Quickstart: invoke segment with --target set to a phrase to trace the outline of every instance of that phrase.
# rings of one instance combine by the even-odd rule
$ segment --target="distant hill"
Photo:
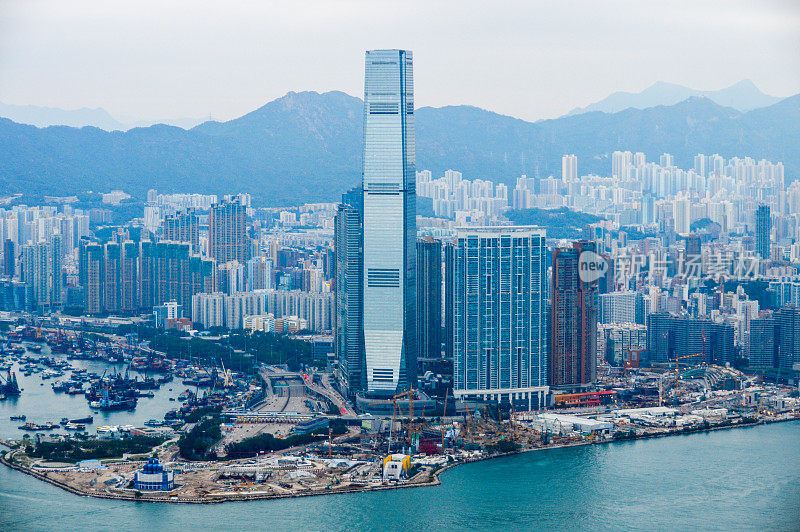
[[[616,92],[600,101],[583,108],[577,108],[571,111],[567,116],[596,111],[615,113],[629,108],[644,109],[661,105],[673,105],[692,97],[705,97],[720,105],[734,108],[740,111],[747,111],[777,103],[781,98],[768,95],[761,92],[752,81],[746,79],[726,88],[714,91],[700,91],[683,86],[664,82],[658,82],[638,93],[624,92]]]
[[[19,123],[33,125],[39,127],[45,127],[53,125],[62,125],[74,127],[94,126],[109,131],[127,129],[102,108],[86,108],[67,110],[51,107],[28,105],[13,105],[0,102],[0,117],[4,117]]]
[[[101,108],[92,109],[86,108],[67,110],[58,108],[29,105],[13,105],[0,102],[0,117],[9,119],[15,122],[40,127],[59,125],[74,127],[92,126],[108,131],[123,131],[136,127],[150,126],[159,123],[163,123],[185,128],[189,128],[199,124],[203,120],[191,118],[180,118],[160,120],[148,120],[133,119],[122,121],[116,119],[105,110]]]
[[[188,130],[164,125],[109,132],[93,127],[75,128],[60,126],[39,128],[0,118],[0,195],[18,192],[29,195],[66,195],[85,190],[105,191],[119,188],[141,199],[150,187],[165,192],[185,191],[222,194],[245,191],[267,205],[283,205],[306,201],[336,200],[340,193],[360,181],[363,120],[361,100],[340,92],[289,94],[239,118],[225,122],[207,122]],[[492,178],[512,185],[519,175],[537,176],[560,175],[562,154],[576,153],[580,172],[609,173],[611,153],[618,148],[644,152],[651,160],[664,152],[672,153],[680,166],[689,167],[696,152],[784,161],[790,179],[800,172],[800,152],[796,144],[800,134],[800,94],[770,106],[744,113],[697,96],[673,105],[623,111],[611,114],[595,112],[532,123],[469,106],[425,107],[416,110],[417,137],[416,152],[418,169],[429,169],[436,175],[451,167],[464,173],[467,178]]]

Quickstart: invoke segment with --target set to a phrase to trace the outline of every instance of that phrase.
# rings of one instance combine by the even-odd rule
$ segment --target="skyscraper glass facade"
[[[458,397],[489,399],[507,403],[513,402],[518,409],[540,408],[547,395],[547,336],[545,292],[546,287],[545,234],[543,229],[531,227],[485,227],[458,229],[454,254],[454,278],[453,289],[454,311],[453,339],[454,353],[454,394]]]
[[[416,299],[417,307],[416,311],[417,323],[417,346],[419,356],[427,358],[441,358],[442,350],[441,334],[442,330],[442,242],[429,237],[417,242],[417,273],[416,280],[417,284]]]
[[[363,335],[363,324],[362,225],[362,192],[360,188],[343,195],[335,217],[335,273],[336,331],[335,348],[340,367],[342,390],[348,396],[364,390],[365,382]]]
[[[412,53],[404,50],[376,50],[366,52],[364,113],[363,201],[364,259],[364,337],[367,387],[369,392],[389,394],[415,383],[417,354],[415,325],[416,225],[413,81]]]

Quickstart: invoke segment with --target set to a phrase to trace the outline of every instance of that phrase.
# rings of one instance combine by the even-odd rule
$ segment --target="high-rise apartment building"
[[[339,361],[340,381],[343,392],[350,397],[366,388],[366,370],[364,356],[363,327],[363,277],[362,190],[358,188],[343,195],[334,220],[335,276],[334,288],[336,333],[335,338],[335,352]]]
[[[82,239],[79,248],[78,281],[83,291],[84,313],[95,314],[106,312],[128,314],[143,310],[149,312],[156,306],[171,301],[183,305],[186,313],[191,314],[191,298],[196,292],[213,292],[213,261],[191,253],[191,243],[140,241],[123,240],[119,242],[108,242],[103,245]]]
[[[32,303],[35,302],[34,290],[35,269],[37,265],[37,254],[36,245],[31,244],[21,246],[21,272],[20,279],[30,288],[33,299]]]
[[[52,235],[49,240],[23,246],[23,261],[22,266],[23,280],[31,288],[32,304],[37,309],[50,310],[61,306],[63,286],[62,277],[62,240],[60,235]]]
[[[155,272],[155,253],[156,243],[150,240],[143,240],[139,243],[138,300],[141,310],[148,311],[158,304],[155,297],[155,284],[154,280]]]
[[[246,272],[246,288],[248,291],[264,289],[274,289],[273,262],[268,258],[264,253],[248,260],[245,266]]]
[[[773,315],[770,314],[751,319],[750,324],[750,330],[748,356],[748,366],[751,368],[772,368],[776,367],[778,342],[776,342],[776,321]]]
[[[770,242],[771,222],[770,207],[766,205],[760,205],[757,209],[755,214],[756,222],[756,251],[761,259],[770,259]]]
[[[246,291],[246,278],[244,265],[235,260],[217,265],[217,280],[215,290],[228,294],[233,294]]]
[[[702,363],[723,365],[727,362],[734,362],[735,355],[733,326],[703,318],[691,318],[684,316],[675,316],[668,313],[656,313],[648,316],[648,360],[652,363],[667,363],[681,356],[699,355],[695,358],[687,358],[684,363]]]
[[[454,255],[454,284],[453,288],[454,310],[453,340],[454,358],[454,395],[458,398],[491,400],[508,404],[512,402],[519,411],[542,408],[548,391],[547,380],[548,373],[546,305],[544,295],[546,286],[545,231],[534,226],[462,228],[457,231]]]
[[[130,240],[125,240],[120,244],[119,291],[119,308],[122,313],[129,314],[136,312],[139,307],[139,244]]]
[[[367,389],[369,393],[390,394],[416,384],[416,360],[417,356],[415,324],[416,222],[415,214],[416,208],[413,77],[412,53],[404,50],[376,50],[366,52],[364,112],[363,198],[364,266],[364,335]]]
[[[616,151],[612,153],[612,177],[625,178],[626,169],[631,165],[633,154],[629,151],[621,152],[623,151]]]
[[[787,306],[782,308],[775,312],[776,336],[776,340],[778,344],[778,361],[780,369],[792,369],[794,365],[800,363],[800,307]]]
[[[7,239],[4,242],[4,256],[3,271],[4,275],[10,277],[8,278],[14,277],[16,266],[16,253],[14,241]]]
[[[578,179],[577,156],[573,154],[562,156],[562,179],[564,183],[567,183]]]
[[[655,198],[650,194],[644,194],[641,200],[641,205],[640,222],[644,225],[649,225],[655,223],[656,219],[656,213]]]
[[[591,386],[596,378],[596,355],[598,312],[598,280],[582,276],[580,268],[584,265],[594,262],[597,250],[596,243],[588,241],[578,241],[568,248],[555,248],[552,255],[552,270],[549,341],[550,357],[550,386],[569,389],[577,389]]]
[[[157,304],[162,304],[168,301],[174,300],[184,307],[184,312],[191,308],[191,298],[193,294],[213,291],[213,271],[214,263],[197,255],[191,254],[190,246],[185,244],[167,244],[159,243],[156,247],[156,257],[155,264],[156,272],[168,271],[166,281],[156,277],[156,290]]]
[[[174,301],[183,306],[185,314],[191,308],[191,301],[192,295],[201,292],[213,292],[213,262],[196,255],[191,254],[189,243],[159,242],[154,246],[153,265],[154,269],[152,279],[153,285],[154,305],[160,305],[169,301]]]
[[[416,299],[417,309],[416,314],[417,320],[416,324],[418,353],[420,357],[429,358],[441,358],[442,348],[441,342],[442,320],[442,242],[429,237],[417,242],[417,271],[416,280],[417,284]]]
[[[619,292],[612,292],[599,295],[600,312],[599,317],[602,324],[620,323],[629,323],[644,324],[643,307],[643,297],[641,293],[634,291],[623,291]]]
[[[453,345],[454,323],[454,293],[455,271],[454,263],[455,257],[455,246],[451,243],[447,243],[443,245],[444,269],[444,293],[443,297],[444,307],[444,350],[445,358],[452,361],[454,352]]]
[[[79,282],[83,290],[84,300],[84,312],[88,314],[96,314],[104,311],[103,284],[104,250],[100,244],[81,239],[79,247]]]
[[[162,226],[163,236],[163,240],[182,242],[189,242],[192,246],[192,251],[199,252],[199,217],[194,209],[188,209],[169,215],[165,216]]]
[[[104,268],[103,266],[104,306],[106,311],[112,313],[117,313],[120,311],[119,298],[120,262],[121,256],[120,245],[115,242],[107,242],[104,247]]]
[[[219,264],[225,263],[234,260],[244,264],[248,257],[248,242],[246,230],[246,209],[242,202],[234,198],[211,207],[209,218],[209,255]]]
[[[47,299],[46,303],[50,309],[62,306],[63,300],[64,281],[62,264],[63,260],[63,240],[61,236],[56,234],[52,236],[46,249],[48,255],[46,276],[47,274]]]
[[[702,176],[706,176],[706,157],[702,154],[697,154],[694,158],[694,170],[698,175]]]
[[[691,202],[685,198],[684,198],[674,200],[673,205],[673,216],[675,232],[681,234],[689,233],[691,228]]]

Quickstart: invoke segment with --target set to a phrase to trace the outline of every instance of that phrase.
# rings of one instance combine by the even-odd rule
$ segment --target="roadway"
[[[278,378],[283,378],[290,382],[294,378],[301,377],[305,387],[317,394],[324,397],[338,408],[342,416],[352,417],[356,416],[355,410],[333,387],[330,381],[332,375],[325,373],[317,373],[321,378],[322,385],[313,382],[313,374],[291,372],[274,366],[266,366],[259,370],[263,380]]]
[[[331,387],[326,386],[325,381],[331,376],[328,374],[320,374],[322,383],[322,385],[318,385],[313,382],[313,375],[302,374],[305,385],[311,390],[318,394],[323,396],[338,408],[341,416],[355,416],[355,412],[353,408],[349,406],[343,397]]]

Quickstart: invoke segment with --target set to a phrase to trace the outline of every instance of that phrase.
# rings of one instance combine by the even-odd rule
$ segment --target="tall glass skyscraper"
[[[416,296],[417,340],[418,356],[426,358],[441,358],[442,348],[441,342],[442,322],[442,260],[441,256],[442,242],[429,237],[417,241],[417,274],[416,278],[417,286]]]
[[[491,400],[506,404],[513,403],[517,410],[539,409],[544,405],[548,391],[547,327],[545,293],[546,287],[545,230],[537,227],[513,226],[464,228],[457,231],[453,262],[455,271],[452,289],[454,305],[453,329],[454,391],[455,398]]]
[[[369,393],[388,394],[415,384],[417,354],[415,324],[416,227],[414,114],[412,53],[404,50],[376,50],[366,52],[364,111],[364,152],[363,161],[364,299],[363,318],[367,389]]]
[[[336,324],[335,349],[340,367],[340,384],[344,395],[351,396],[365,389],[365,379],[363,335],[363,317],[362,226],[363,196],[361,188],[356,188],[343,195],[334,220],[335,256],[335,284]]]

